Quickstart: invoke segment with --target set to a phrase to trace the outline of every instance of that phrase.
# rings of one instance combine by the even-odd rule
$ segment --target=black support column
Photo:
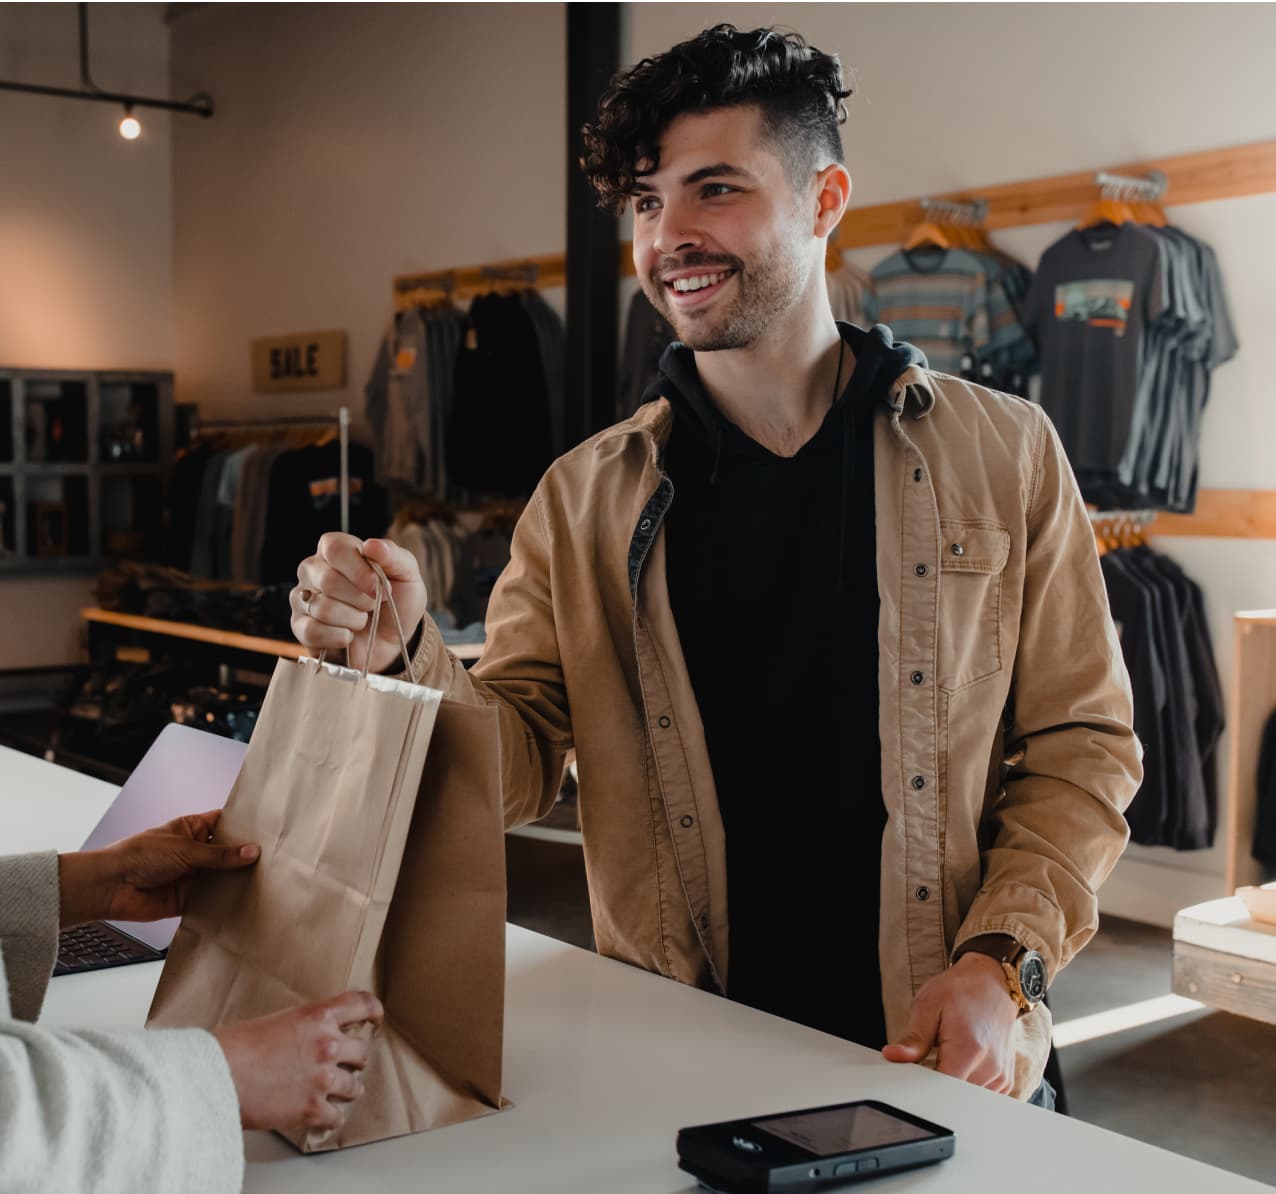
[[[618,218],[599,208],[578,164],[583,150],[580,128],[596,118],[598,99],[619,65],[621,3],[567,3],[567,138],[568,180],[567,184],[566,429],[566,442],[571,447],[614,421],[618,348]]]

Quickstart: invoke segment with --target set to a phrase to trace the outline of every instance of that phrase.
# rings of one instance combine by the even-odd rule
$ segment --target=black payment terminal
[[[725,1194],[803,1194],[807,1191],[820,1191],[852,1181],[941,1161],[954,1155],[955,1137],[953,1131],[881,1102],[867,1100],[685,1128],[677,1136],[678,1165],[710,1189]]]

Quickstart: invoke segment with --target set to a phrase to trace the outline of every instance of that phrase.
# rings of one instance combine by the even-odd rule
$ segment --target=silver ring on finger
[[[307,617],[313,617],[311,605],[313,598],[317,595],[311,590],[306,589],[301,591],[301,603],[303,611]]]

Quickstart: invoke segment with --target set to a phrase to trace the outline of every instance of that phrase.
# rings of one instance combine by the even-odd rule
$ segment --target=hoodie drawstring
[[[849,409],[842,411],[843,425],[843,445],[842,462],[838,576],[836,591],[840,596],[847,592],[847,549],[849,484],[850,474],[855,465],[856,441],[855,412]]]

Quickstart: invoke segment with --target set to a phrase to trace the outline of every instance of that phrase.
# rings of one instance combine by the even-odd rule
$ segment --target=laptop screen
[[[185,815],[223,808],[240,768],[248,744],[182,725],[169,724],[160,733],[86,841],[82,849],[94,850]],[[181,918],[171,918],[155,922],[110,922],[123,931],[158,950],[168,949]]]

